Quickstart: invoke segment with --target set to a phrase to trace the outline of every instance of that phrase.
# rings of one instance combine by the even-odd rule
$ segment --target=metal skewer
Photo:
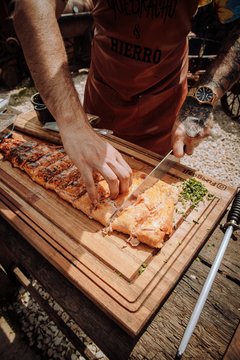
[[[240,222],[240,192],[239,190],[233,202],[227,218],[227,223],[222,226],[226,230],[224,237],[222,241],[207,278],[198,299],[190,319],[183,336],[182,340],[180,344],[176,355],[175,360],[180,360],[182,357],[185,351],[199,318],[205,303],[222,260],[227,247],[232,235],[233,231],[240,228],[239,224]]]

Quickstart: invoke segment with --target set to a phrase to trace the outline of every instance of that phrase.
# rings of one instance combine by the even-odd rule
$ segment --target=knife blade
[[[57,132],[59,132],[59,130],[58,126],[56,122],[46,122],[43,126],[42,128],[45,129]],[[113,131],[108,129],[104,129],[92,127],[94,131],[102,135],[112,135],[113,133]]]
[[[157,165],[146,177],[140,185],[130,193],[121,206],[114,212],[110,218],[110,224],[115,218],[123,209],[132,204],[133,201],[137,199],[137,197],[145,191],[152,186],[159,180],[163,178],[163,176],[167,174],[169,170],[173,167],[176,162],[175,158],[173,154],[172,149]]]

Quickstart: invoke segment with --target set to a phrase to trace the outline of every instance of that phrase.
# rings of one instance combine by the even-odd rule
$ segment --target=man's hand
[[[185,153],[191,155],[194,149],[201,141],[204,138],[210,134],[213,116],[211,105],[201,105],[192,97],[188,96],[185,101],[177,119],[172,131],[172,142],[174,155],[181,158]],[[219,99],[240,79],[240,20],[238,19],[232,24],[228,24],[233,28],[229,32],[228,36],[217,56],[211,63],[209,67],[201,77],[199,82],[195,86],[195,87],[203,85],[212,88]]]
[[[176,157],[183,157],[185,153],[189,155],[192,155],[195,147],[197,147],[201,141],[205,138],[210,135],[211,131],[212,124],[213,118],[213,106],[204,104],[200,105],[192,96],[188,96],[185,101],[180,111],[177,119],[173,127],[172,132],[172,140],[173,152]]]
[[[98,200],[95,186],[93,178],[93,171],[97,171],[101,173],[109,185],[110,193],[112,198],[116,198],[119,192],[123,193],[128,191],[128,189],[132,181],[132,171],[119,152],[106,141],[99,136],[90,128],[86,125],[84,128],[70,125],[63,131],[61,131],[61,135],[64,147],[69,156],[78,168],[80,171],[82,178],[86,185],[88,194],[93,204],[96,204]]]

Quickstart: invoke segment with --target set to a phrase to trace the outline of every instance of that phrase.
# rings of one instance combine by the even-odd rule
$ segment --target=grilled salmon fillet
[[[135,237],[136,237],[139,242],[147,243],[149,246],[159,248],[161,247],[166,236],[171,234],[173,230],[173,216],[174,210],[175,192],[171,191],[172,186],[167,184],[160,180],[158,180],[152,187],[146,190],[143,194],[139,195],[134,203],[120,213],[119,216],[114,219],[111,225],[111,229],[123,232]]]
[[[98,204],[94,208],[87,193],[75,200],[72,205],[83,212],[90,217],[98,221],[103,225],[107,226],[111,217],[118,208],[122,205],[124,201],[133,190],[141,183],[143,178],[145,175],[144,173],[137,171],[133,171],[133,181],[128,193],[126,194],[120,194],[114,201],[110,197],[110,193],[108,185],[105,180],[101,181],[96,184],[97,191],[99,198]]]
[[[174,204],[177,199],[176,191],[171,185],[159,180],[151,187],[132,201],[129,205],[112,218],[112,215],[119,209],[126,199],[141,183],[146,176],[142,171],[133,170],[133,182],[127,194],[121,194],[114,200],[111,199],[108,185],[100,173],[96,172],[93,173],[94,180],[99,199],[97,206],[92,205],[79,171],[66,154],[62,146],[50,145],[42,142],[34,141],[26,141],[23,139],[9,138],[0,143],[0,151],[4,156],[4,158],[10,161],[13,166],[19,168],[27,173],[31,179],[47,189],[55,191],[57,195],[91,218],[99,222],[106,227],[108,232],[115,230],[127,234],[141,242],[156,248],[160,248],[164,242],[171,234],[173,230],[173,220]]]

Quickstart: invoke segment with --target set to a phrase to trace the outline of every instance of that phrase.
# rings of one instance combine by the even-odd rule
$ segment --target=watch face
[[[213,98],[213,92],[211,88],[202,86],[198,88],[195,94],[195,98],[196,97],[198,101],[203,102],[211,102]]]

